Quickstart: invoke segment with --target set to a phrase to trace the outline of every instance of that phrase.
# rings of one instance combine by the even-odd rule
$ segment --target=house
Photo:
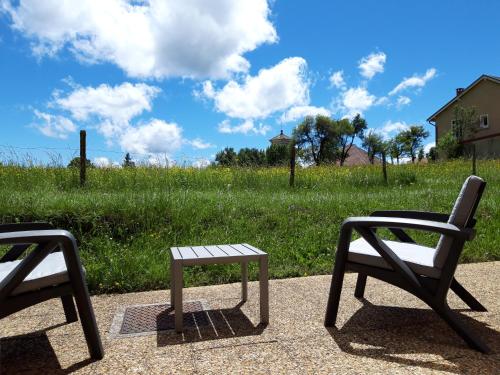
[[[283,130],[281,130],[280,134],[270,139],[271,145],[285,145],[285,146],[289,145],[292,140],[292,138],[288,136],[283,133]]]
[[[458,102],[461,106],[468,107],[475,107],[478,115],[477,124],[477,130],[472,137],[464,139],[463,143],[468,144],[472,142],[476,145],[476,152],[478,157],[489,158],[500,157],[500,76],[482,75],[466,88],[457,88],[455,96],[447,103],[427,119],[429,123],[435,126],[435,132],[436,144],[443,135],[450,131],[460,131],[455,128],[454,109]]]
[[[371,164],[367,152],[361,148],[353,144],[350,149],[347,157],[344,162],[344,166],[351,166],[366,165]],[[374,161],[375,164],[380,164],[381,160],[379,157],[375,156]]]

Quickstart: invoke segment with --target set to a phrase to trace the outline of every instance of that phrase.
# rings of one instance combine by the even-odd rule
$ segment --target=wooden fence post
[[[84,187],[86,180],[86,159],[87,161],[86,152],[86,131],[81,129],[80,134],[80,186]]]
[[[290,155],[290,172],[289,183],[290,187],[293,187],[294,185],[295,170],[296,158],[296,148],[294,143],[292,143],[292,145]]]

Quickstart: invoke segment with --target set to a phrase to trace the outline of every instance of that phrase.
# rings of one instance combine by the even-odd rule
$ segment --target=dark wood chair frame
[[[60,298],[62,303],[67,323],[76,322],[79,314],[91,359],[103,359],[104,353],[82,266],[78,252],[76,241],[72,234],[64,230],[57,230],[47,223],[23,223],[19,224],[0,224],[0,245],[13,245],[0,260],[0,262],[15,261],[32,246],[36,245],[34,249],[28,253],[12,272],[6,278],[0,282],[0,320],[12,314],[28,307],[53,298]],[[26,277],[33,270],[52,252],[61,249],[66,263],[69,281],[61,284],[15,295],[10,295],[22,282]],[[78,311],[78,316],[73,301],[74,297]]]
[[[325,318],[325,327],[331,327],[335,325],[345,271],[350,271],[358,273],[357,281],[354,295],[358,298],[363,298],[368,275],[401,288],[416,296],[423,301],[430,307],[472,348],[484,353],[490,352],[489,347],[466,325],[461,321],[457,313],[450,309],[446,300],[447,294],[450,288],[474,311],[487,311],[485,307],[478,301],[455,279],[454,275],[465,241],[473,240],[475,232],[473,228],[477,220],[473,218],[485,186],[483,183],[468,221],[464,229],[448,223],[449,215],[431,212],[409,211],[376,211],[369,217],[355,217],[345,220],[341,228]],[[376,234],[377,228],[388,228],[401,242],[416,243],[403,229],[413,229],[440,233],[453,239],[452,245],[439,279],[430,278],[413,272],[408,265],[397,256]],[[379,253],[393,270],[355,263],[348,260],[349,247],[353,230],[357,232]]]

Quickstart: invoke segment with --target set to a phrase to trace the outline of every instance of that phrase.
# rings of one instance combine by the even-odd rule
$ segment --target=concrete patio
[[[493,354],[484,355],[472,350],[426,306],[409,294],[386,284],[369,279],[364,302],[354,298],[355,275],[347,274],[341,302],[337,329],[325,329],[323,323],[330,276],[319,276],[270,281],[270,323],[267,327],[259,326],[258,283],[249,282],[249,300],[244,304],[240,303],[240,284],[234,284],[191,288],[185,289],[185,301],[205,301],[210,324],[188,329],[182,335],[166,332],[115,339],[110,332],[115,313],[127,305],[166,303],[169,299],[169,291],[162,291],[96,296],[92,298],[105,349],[105,359],[96,362],[90,361],[80,323],[65,324],[63,311],[59,300],[54,300],[20,312],[0,322],[0,374],[72,373],[91,374],[175,374],[179,373],[222,374],[246,373],[311,374],[378,374],[450,373],[455,374],[499,374],[500,367],[500,262],[460,265],[455,276],[487,307],[488,312],[471,312],[453,293],[449,295],[450,306],[460,312],[462,317],[492,348]]]

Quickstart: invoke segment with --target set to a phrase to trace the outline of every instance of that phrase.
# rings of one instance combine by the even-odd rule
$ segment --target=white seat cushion
[[[36,290],[50,286],[58,285],[69,281],[65,260],[62,252],[59,251],[49,254],[25,279],[13,292],[12,295],[23,293]],[[13,261],[0,263],[0,281],[4,279],[23,259]]]
[[[435,249],[415,244],[384,240],[383,242],[402,260],[406,262],[409,267],[416,273],[434,278],[439,278],[441,273],[439,269],[433,266],[433,261],[435,253]],[[371,245],[362,238],[352,241],[349,248],[348,261],[381,268],[392,269],[389,265]]]

